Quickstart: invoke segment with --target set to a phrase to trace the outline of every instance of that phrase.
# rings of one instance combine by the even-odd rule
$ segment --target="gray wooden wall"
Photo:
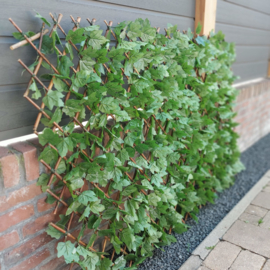
[[[236,47],[237,57],[236,62],[233,66],[234,73],[242,78],[236,82],[239,82],[249,80],[260,77],[265,77],[267,73],[269,55],[270,51],[270,0],[218,0],[217,3],[216,26],[216,31],[220,30],[224,32],[227,40],[235,43]]]
[[[64,15],[61,24],[66,31],[72,27],[69,15],[82,17],[82,25],[87,25],[86,18],[96,18],[98,24],[105,28],[104,20],[112,20],[114,24],[126,20],[134,20],[138,18],[148,18],[154,26],[164,28],[168,23],[177,24],[180,29],[194,28],[195,0],[102,0],[96,1],[88,0],[0,0],[1,7],[0,12],[0,126],[0,141],[32,133],[32,128],[38,111],[22,97],[30,76],[26,72],[21,76],[22,68],[17,61],[20,57],[28,66],[35,61],[36,54],[30,46],[22,47],[12,52],[8,47],[16,42],[11,33],[16,30],[8,20],[9,16],[25,31],[30,30],[36,32],[40,30],[41,23],[39,19],[35,18],[35,9],[45,17],[49,18],[49,12],[56,14],[60,13]],[[235,74],[241,76],[240,81],[266,76],[270,45],[270,0],[218,0],[216,26],[216,30],[222,30],[226,35],[226,40],[236,42],[237,60],[233,67]]]
[[[105,28],[104,19],[111,21],[115,24],[125,20],[134,20],[137,18],[147,18],[151,21],[152,25],[164,29],[168,22],[172,24],[177,24],[180,29],[194,28],[194,22],[195,0],[103,0],[97,1],[82,0],[0,0],[1,5],[0,14],[0,117],[0,141],[32,133],[32,128],[38,111],[22,97],[25,90],[29,77],[26,72],[21,76],[22,68],[17,61],[20,57],[26,64],[30,64],[34,62],[36,54],[30,46],[26,46],[13,51],[8,48],[16,41],[12,36],[12,32],[16,31],[8,20],[10,16],[20,27],[24,31],[30,30],[36,32],[40,30],[41,23],[39,19],[35,18],[35,10],[42,14],[44,17],[49,18],[49,12],[56,14],[61,13],[64,15],[61,24],[66,31],[73,27],[69,14],[75,18],[79,15],[82,19],[82,25],[88,25],[86,18],[97,18],[97,23]]]

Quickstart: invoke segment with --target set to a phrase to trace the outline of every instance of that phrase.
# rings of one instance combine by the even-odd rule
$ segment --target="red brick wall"
[[[62,259],[57,259],[55,249],[57,240],[52,239],[45,231],[50,221],[55,221],[57,217],[52,214],[54,204],[50,205],[45,202],[46,196],[36,184],[37,179],[40,173],[44,172],[44,168],[39,163],[37,159],[39,150],[37,140],[30,142],[22,142],[11,145],[8,147],[0,147],[0,269],[5,270],[9,269],[16,270],[27,270],[38,269],[42,270],[67,269]]]
[[[40,188],[36,186],[36,181],[40,173],[44,172],[44,167],[39,164],[37,158],[40,149],[37,140],[13,144],[8,147],[0,147],[0,257],[0,270],[28,270],[32,269],[47,270],[56,270],[69,269],[64,263],[62,258],[56,258],[56,245],[59,240],[54,240],[46,234],[45,230],[49,222],[56,221],[58,215],[53,215],[53,208],[56,204],[50,205],[45,202],[46,198],[46,194],[41,192]],[[270,94],[270,80],[265,80],[262,82],[239,89],[240,93],[238,97],[235,109],[238,113],[236,120],[241,123],[236,129],[240,135],[239,144],[242,151],[247,148],[263,136],[270,132]]]
[[[235,119],[240,125],[236,127],[236,130],[240,136],[238,143],[241,151],[245,150],[261,138],[266,135],[270,132],[270,80],[266,79],[262,81],[239,89],[239,94],[236,103],[235,110],[238,114]]]

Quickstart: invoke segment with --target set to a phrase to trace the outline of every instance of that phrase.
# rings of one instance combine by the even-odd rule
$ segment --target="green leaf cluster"
[[[67,228],[67,219],[74,213],[78,216],[82,227],[80,238],[87,227],[94,233],[90,238],[87,247],[66,241],[58,243],[58,257],[64,256],[66,263],[76,262],[83,269],[129,269],[133,269],[144,260],[153,255],[153,250],[177,241],[169,232],[171,228],[179,234],[188,229],[184,221],[188,215],[195,219],[200,207],[208,202],[214,203],[217,193],[233,184],[235,174],[243,169],[237,147],[237,134],[233,131],[236,124],[233,120],[234,114],[232,108],[237,92],[232,86],[234,79],[231,66],[235,58],[234,45],[225,41],[222,33],[213,34],[208,38],[201,36],[194,37],[189,29],[184,35],[175,26],[168,24],[166,35],[157,33],[148,20],[137,19],[120,23],[113,30],[117,45],[110,47],[109,34],[105,37],[99,27],[95,25],[69,31],[66,37],[65,56],[60,56],[55,48],[57,39],[47,40],[45,54],[55,52],[58,74],[53,73],[49,68],[46,77],[52,79],[53,87],[44,97],[34,81],[30,88],[35,99],[41,98],[45,105],[44,111],[50,118],[43,116],[41,121],[46,127],[39,136],[40,144],[45,147],[39,158],[53,168],[61,157],[57,172],[65,182],[53,180],[51,188],[56,195],[60,194],[59,188],[65,185],[71,195],[66,213],[58,224],[62,228]],[[112,262],[106,253],[96,252],[88,248],[94,244],[97,237],[107,237],[118,255]],[[42,174],[37,182],[45,192],[48,187],[49,175]],[[78,54],[79,62],[77,73],[73,72],[73,53]],[[52,129],[54,123],[61,123],[62,119],[70,120],[67,124],[62,126],[62,130]],[[63,235],[50,226],[47,233],[58,239]],[[109,224],[108,229],[100,229],[105,221]],[[48,200],[52,204],[55,200],[52,195]],[[121,252],[126,247],[127,255]],[[85,190],[88,185],[93,188]],[[129,267],[130,260],[134,265]],[[196,32],[200,33],[200,26]]]

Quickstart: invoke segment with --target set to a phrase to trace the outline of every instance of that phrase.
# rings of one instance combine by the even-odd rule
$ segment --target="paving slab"
[[[265,208],[269,210],[270,210],[270,196],[268,192],[260,192],[255,198],[252,202],[251,204],[261,207]]]
[[[268,185],[264,187],[262,191],[265,192],[270,192],[270,186]]]
[[[207,257],[203,264],[207,267],[211,269],[220,270],[225,270],[229,268],[232,264],[238,255],[241,251],[241,248],[237,246],[227,242],[223,241],[224,242],[219,242],[217,245],[211,252]]]
[[[263,270],[270,270],[270,261],[269,258],[262,269]]]
[[[231,270],[261,270],[261,269],[264,264],[266,260],[265,258],[259,255],[258,255],[246,250],[242,251],[241,252],[233,263],[230,269]]]
[[[255,215],[262,218],[263,217],[267,214],[268,210],[264,208],[262,208],[258,206],[252,205],[250,205],[246,208],[245,213],[246,213],[250,214]]]
[[[232,225],[247,208],[251,203],[251,202],[262,189],[265,186],[269,183],[270,177],[270,169],[264,175],[251,189],[238,203],[224,218],[216,227],[201,243],[192,253],[194,255],[198,255],[203,261],[207,256],[211,250],[206,249],[205,247],[213,246],[217,244],[219,241]]]
[[[270,229],[270,210],[262,220],[262,223],[260,225],[261,228]],[[270,194],[269,195],[270,197]]]
[[[248,250],[266,257],[270,258],[270,230],[241,221],[237,220],[224,236],[223,239],[229,242]]]
[[[246,222],[244,223],[249,223],[254,225],[257,226],[259,222],[259,220],[263,219],[262,218],[255,215],[250,214],[246,213],[243,213],[239,218],[239,220]]]

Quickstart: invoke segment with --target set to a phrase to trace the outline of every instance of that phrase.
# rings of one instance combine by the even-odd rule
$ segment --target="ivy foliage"
[[[76,262],[82,269],[93,270],[136,269],[137,265],[153,254],[153,250],[177,241],[169,232],[171,229],[180,234],[188,229],[183,219],[189,216],[195,219],[201,205],[214,201],[217,193],[233,184],[235,174],[243,169],[237,147],[237,135],[233,130],[236,125],[232,119],[235,115],[232,108],[237,93],[232,85],[235,78],[230,68],[235,58],[234,44],[224,41],[223,33],[212,34],[208,37],[195,35],[189,30],[183,34],[175,26],[168,24],[166,35],[157,33],[148,20],[138,19],[134,21],[121,23],[105,36],[99,26],[93,25],[69,31],[66,37],[66,43],[62,44],[55,30],[51,37],[46,36],[42,45],[44,53],[57,55],[57,75],[47,65],[48,73],[45,77],[53,80],[53,89],[44,95],[43,90],[38,88],[35,81],[30,88],[33,99],[42,98],[49,119],[43,116],[41,121],[46,127],[39,136],[40,145],[46,146],[38,159],[45,161],[53,169],[58,162],[57,169],[51,171],[56,174],[51,182],[53,193],[59,197],[64,184],[71,194],[65,215],[61,215],[57,226],[65,230],[72,214],[78,215],[82,228],[75,244],[68,240],[58,243],[58,257],[64,256],[66,263]],[[96,239],[105,237],[117,254],[112,258],[110,254],[93,248]],[[48,187],[49,175],[42,174],[37,182],[45,192]],[[94,232],[84,247],[79,241],[87,228]],[[50,225],[46,232],[59,240],[63,234]],[[64,119],[70,119],[69,123],[62,126],[62,130],[51,128]],[[75,74],[71,69],[76,67],[73,62],[77,54],[79,61],[79,68]],[[65,49],[66,55],[61,56],[55,47]],[[52,203],[56,200],[49,194],[47,202]],[[110,38],[116,39],[116,45],[110,46]],[[78,133],[78,122],[82,127]],[[76,44],[77,50],[71,44]],[[105,230],[104,223],[108,224]]]

